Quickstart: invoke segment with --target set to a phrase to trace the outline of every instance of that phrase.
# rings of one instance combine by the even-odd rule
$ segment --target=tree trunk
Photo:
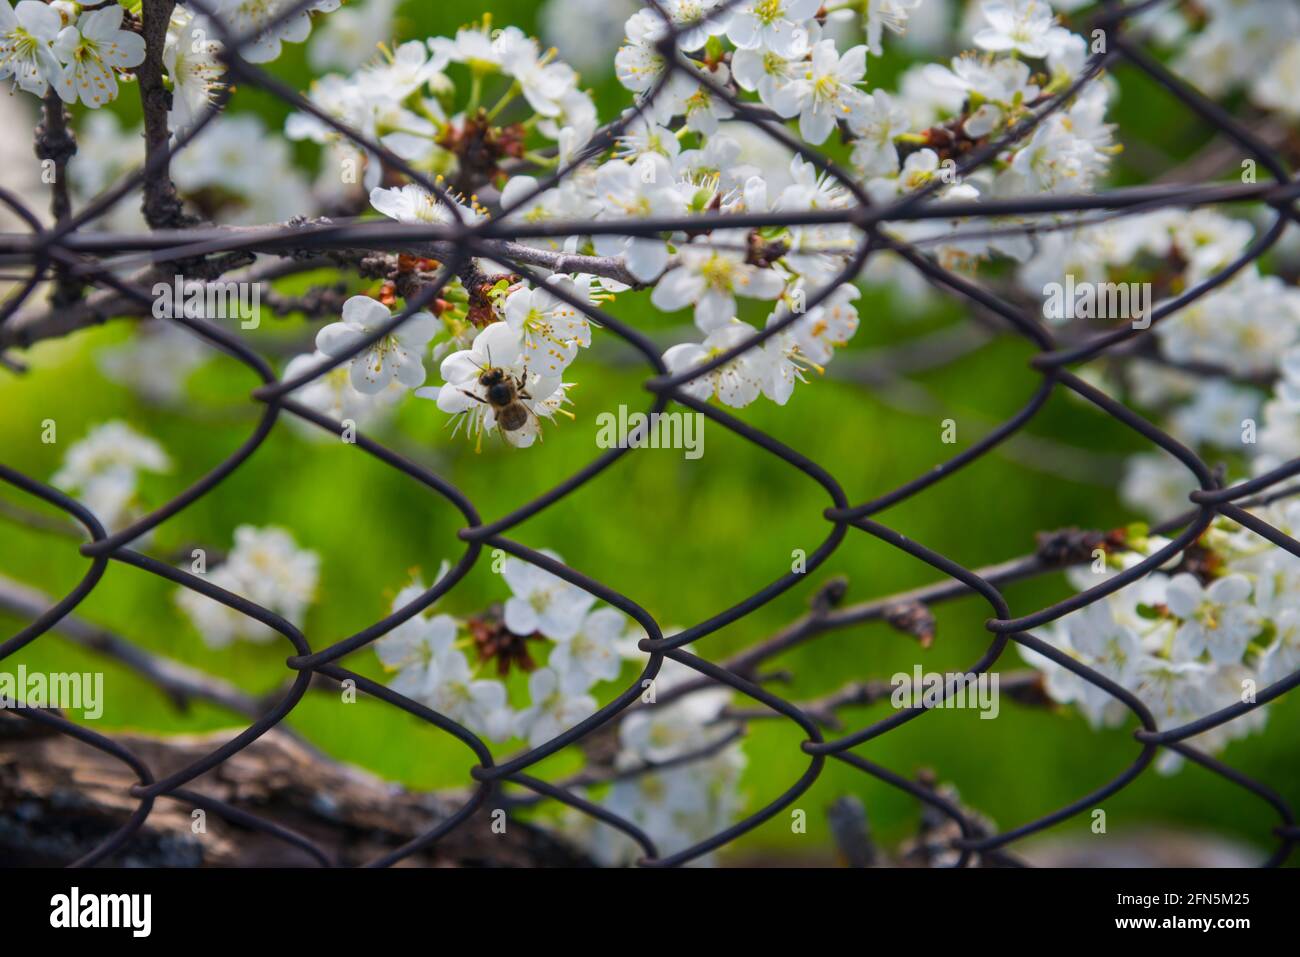
[[[457,810],[458,804],[444,796],[412,792],[353,767],[324,759],[284,733],[274,729],[248,747],[184,787],[188,791],[219,800],[304,836],[339,865],[356,865],[381,856],[430,830]],[[139,804],[128,791],[138,781],[125,763],[42,725],[0,712],[0,866],[57,866],[67,864],[96,847],[125,821]],[[203,830],[198,828],[192,803],[160,797],[142,827],[123,849],[104,863],[110,866],[316,866],[320,863],[308,852],[268,833],[227,821],[215,810],[206,811]],[[504,833],[493,833],[490,802],[429,847],[401,861],[408,866],[582,866],[590,861],[559,838],[524,822],[508,819]],[[234,736],[232,731],[193,736],[160,737],[128,733],[112,735],[161,778],[201,758]]]

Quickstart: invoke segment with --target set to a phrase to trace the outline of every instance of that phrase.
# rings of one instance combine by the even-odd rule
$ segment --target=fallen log
[[[356,865],[381,857],[432,829],[457,811],[461,804],[442,795],[411,791],[352,766],[325,759],[282,731],[273,730],[183,788],[203,799],[214,799],[299,835],[319,849],[331,864]],[[138,778],[122,761],[41,724],[0,712],[0,866],[61,866],[79,858],[113,834],[139,806],[129,791]],[[109,866],[249,867],[270,866],[321,866],[312,853],[284,838],[224,818],[210,803],[206,810],[187,800],[161,797],[127,846],[103,863]],[[561,838],[526,822],[507,818],[503,829],[490,801],[430,846],[404,859],[400,866],[513,867],[589,865],[590,861]],[[112,734],[112,739],[142,760],[159,780],[210,753],[238,732],[165,737],[134,733]]]

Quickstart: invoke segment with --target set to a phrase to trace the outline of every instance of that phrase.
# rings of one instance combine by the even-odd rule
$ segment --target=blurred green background
[[[642,449],[509,534],[529,546],[556,549],[567,562],[633,598],[666,626],[686,626],[728,607],[789,570],[793,548],[811,552],[827,534],[825,492],[791,466],[709,423],[702,460],[686,461],[679,451]],[[440,497],[349,445],[308,441],[282,421],[249,462],[158,531],[153,548],[164,553],[197,545],[224,552],[238,523],[282,525],[323,558],[319,597],[304,625],[313,648],[335,643],[385,614],[393,594],[418,568],[428,580],[442,560],[458,558],[460,515]],[[799,388],[784,409],[761,399],[738,416],[829,469],[855,502],[876,496],[944,461],[956,450],[940,441],[941,419],[956,419],[960,450],[1022,406],[1038,384],[1025,344],[1003,337],[913,381],[927,397],[918,411],[914,389],[851,382],[853,370],[877,362],[880,348],[971,321],[963,306],[871,290],[860,300],[861,330],[824,379]],[[1136,436],[1097,411],[1057,394],[1025,431],[1047,444],[999,451],[879,517],[884,523],[972,568],[1032,551],[1035,531],[1068,526],[1109,528],[1139,518],[1119,506],[1113,492],[1123,454],[1145,449]],[[235,362],[216,356],[191,379],[187,402],[174,407],[150,403],[99,374],[95,351],[130,337],[133,325],[122,321],[31,350],[28,375],[0,375],[0,444],[6,464],[48,481],[68,445],[100,422],[119,417],[161,442],[178,465],[170,476],[144,478],[145,500],[159,504],[219,462],[251,432],[262,407],[247,399],[255,378]],[[1026,708],[1004,700],[999,720],[982,722],[975,711],[937,711],[861,747],[862,756],[907,776],[926,766],[1004,830],[1046,813],[1112,778],[1138,753],[1128,729],[1096,733],[1074,712]],[[492,520],[552,487],[595,455],[596,413],[619,406],[645,407],[647,369],[632,352],[598,331],[599,349],[574,364],[576,421],[550,431],[543,445],[521,452],[486,441],[481,454],[449,435],[434,403],[409,401],[377,437],[449,478]],[[794,676],[778,692],[793,700],[815,697],[846,683],[910,670],[963,671],[988,645],[985,602],[970,598],[936,607],[938,636],[929,650],[880,623],[833,632],[771,663]],[[327,752],[417,788],[462,786],[473,759],[461,744],[393,708],[365,700],[345,707],[333,693],[311,692],[287,720]],[[261,693],[278,687],[285,677],[283,642],[209,650],[173,603],[174,586],[136,569],[116,564],[76,613],[147,647]],[[1208,829],[1267,847],[1276,816],[1259,799],[1193,766],[1169,778],[1150,772],[1104,803],[1111,832],[1161,823]],[[849,578],[848,601],[866,600],[937,580],[938,573],[864,534],[852,532],[832,558],[802,585],[691,648],[715,660],[769,635],[800,614],[817,586],[835,574]],[[798,806],[808,810],[808,835],[796,835],[780,815],[725,850],[723,860],[831,857],[824,808],[843,793],[861,796],[886,847],[915,832],[918,805],[903,794],[833,760]],[[98,729],[207,730],[247,723],[212,707],[179,715],[156,688],[51,634],[5,663],[43,670],[105,670],[107,701]],[[1141,181],[1206,142],[1206,130],[1121,70],[1119,182]],[[1292,732],[1300,703],[1294,694],[1271,707],[1268,731],[1230,745],[1227,762],[1300,802],[1299,747]],[[74,586],[86,567],[73,542],[3,522],[3,573],[59,596]],[[798,730],[786,721],[753,723],[742,784],[746,807],[757,808],[789,786],[806,767]],[[486,7],[498,23],[533,28],[535,3],[405,4],[399,22],[400,39],[447,34]],[[506,597],[505,584],[482,562],[439,607],[469,614]],[[1013,613],[1027,613],[1070,593],[1060,575],[1008,587]],[[312,336],[308,322],[268,319],[248,341],[275,354]],[[628,294],[611,308],[624,321],[649,330],[681,327],[683,318],[656,316],[645,294]],[[284,104],[246,86],[234,95],[233,109],[257,111],[274,127],[290,112]],[[311,79],[302,45],[289,45],[270,71],[303,90]],[[590,77],[604,121],[628,104],[626,93],[608,77]],[[887,86],[909,59],[888,42],[886,57],[869,63],[869,83]],[[889,713],[886,703],[843,713],[851,729]],[[364,674],[383,676],[372,650],[362,650],[344,662]],[[538,767],[541,777],[573,770],[577,757],[561,754]],[[1090,818],[1081,814],[1052,833],[1087,837]],[[59,443],[41,444],[44,419],[58,421]],[[38,504],[7,488],[3,499],[39,511]],[[139,116],[128,95],[117,106],[129,123]],[[1024,667],[1013,649],[1001,661],[1007,670]],[[619,690],[613,683],[598,689],[603,702]]]

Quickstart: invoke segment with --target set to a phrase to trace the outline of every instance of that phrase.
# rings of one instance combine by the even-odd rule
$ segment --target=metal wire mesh
[[[1218,516],[1231,520],[1298,556],[1300,544],[1242,507],[1277,493],[1281,482],[1300,471],[1299,459],[1229,488],[1192,450],[1068,370],[1148,331],[1122,326],[1064,349],[1036,316],[940,266],[881,228],[897,221],[1108,210],[1120,215],[1165,207],[1255,200],[1273,209],[1274,221],[1235,262],[1153,311],[1153,326],[1222,284],[1272,247],[1295,214],[1296,185],[1278,154],[1189,84],[1171,73],[1125,33],[1125,23],[1160,0],[1124,5],[1107,1],[1090,26],[1106,33],[1105,52],[1094,54],[1076,81],[994,142],[971,151],[958,165],[959,175],[976,169],[1022,138],[1108,68],[1123,61],[1147,76],[1269,172],[1273,183],[1132,188],[1092,195],[927,204],[939,180],[886,206],[874,205],[850,176],[757,109],[714,85],[711,93],[729,102],[736,115],[839,181],[855,200],[844,210],[791,214],[712,215],[627,222],[520,224],[500,219],[444,226],[302,223],[275,234],[196,229],[136,237],[129,248],[151,250],[159,263],[283,245],[328,250],[356,240],[442,242],[450,249],[437,280],[409,298],[405,309],[351,352],[286,381],[241,340],[204,320],[180,316],[175,320],[200,339],[254,372],[263,382],[249,397],[266,408],[257,427],[234,453],[184,492],[127,528],[109,534],[87,508],[55,489],[0,463],[0,478],[76,518],[92,539],[79,550],[91,562],[78,586],[0,647],[0,661],[47,633],[95,589],[110,561],[131,565],[212,598],[274,629],[292,646],[293,685],[269,711],[201,760],[162,779],[120,743],[52,712],[32,709],[14,712],[117,758],[140,779],[130,792],[139,807],[120,828],[73,863],[84,866],[106,861],[131,841],[160,797],[182,800],[330,859],[308,839],[244,810],[186,789],[186,785],[252,743],[291,713],[316,675],[343,682],[422,719],[461,741],[474,757],[472,794],[460,810],[370,864],[386,867],[430,845],[465,822],[508,782],[561,802],[624,832],[641,846],[645,867],[682,864],[732,841],[792,805],[818,778],[829,758],[843,762],[920,800],[953,822],[961,835],[950,843],[958,866],[1008,861],[1001,849],[1096,805],[1142,776],[1161,748],[1176,752],[1268,803],[1279,818],[1270,865],[1284,863],[1300,833],[1290,806],[1273,790],[1190,746],[1187,739],[1279,698],[1300,683],[1300,670],[1262,690],[1251,703],[1238,703],[1178,727],[1164,728],[1134,694],[1032,634],[1035,629],[1132,584],[1190,548]],[[1042,385],[1019,413],[940,467],[864,503],[854,505],[838,480],[814,461],[720,409],[685,394],[682,386],[758,346],[798,319],[793,313],[699,367],[670,375],[652,341],[611,314],[555,291],[645,357],[654,413],[675,403],[698,412],[815,480],[828,495],[826,539],[808,557],[806,571],[784,575],[731,607],[670,637],[632,598],[507,536],[511,529],[590,481],[635,447],[611,448],[548,492],[499,519],[481,518],[470,494],[362,434],[355,443],[462,513],[464,553],[448,574],[414,601],[361,631],[316,651],[298,628],[265,608],[127,546],[206,495],[254,454],[284,414],[339,434],[345,426],[295,401],[290,393],[360,353],[428,305],[473,256],[489,259],[536,283],[541,276],[503,253],[499,240],[542,235],[653,235],[668,229],[849,223],[861,236],[857,249],[836,278],[808,300],[809,310],[858,274],[876,250],[895,252],[940,287],[995,314],[1038,350],[1031,363]],[[927,713],[924,707],[903,709],[862,729],[829,740],[810,714],[747,677],[739,660],[723,666],[690,653],[689,646],[773,600],[828,560],[853,529],[872,535],[950,577],[938,591],[978,594],[989,603],[991,642],[969,673],[988,672],[1013,642],[1052,660],[1122,702],[1139,723],[1134,760],[1119,776],[1063,807],[1001,833],[989,834],[971,814],[934,791],[861,757],[852,749]],[[1059,388],[1071,391],[1179,460],[1196,479],[1192,510],[1165,528],[1177,533],[1165,547],[1093,588],[1037,611],[1016,616],[995,583],[872,517],[948,478],[1018,432]],[[552,573],[623,611],[644,629],[645,670],[624,691],[594,714],[541,746],[498,765],[486,744],[467,728],[341,665],[343,657],[367,646],[453,589],[486,550],[499,549]],[[528,775],[531,766],[616,719],[635,703],[666,657],[682,663],[710,682],[733,689],[802,729],[806,771],[762,808],[693,846],[665,856],[637,826],[578,794]],[[2,310],[0,324],[10,318],[53,266],[76,270],[83,279],[144,304],[154,302],[151,293],[85,258],[92,253],[124,249],[120,236],[88,235],[84,227],[165,167],[173,153],[191,146],[223,104],[224,95],[193,128],[83,210],[48,229],[8,190],[0,198],[29,225],[31,277]],[[445,191],[382,146],[349,129],[240,55],[248,40],[223,28],[224,58],[232,81],[260,87],[322,121],[441,198]],[[672,72],[687,69],[674,43],[679,29],[669,26],[659,48],[670,67],[638,107],[600,133],[607,145],[660,93]],[[574,171],[576,161],[537,185],[537,196]],[[305,0],[280,14],[285,21],[311,5]],[[213,16],[201,0],[188,0],[192,9]]]

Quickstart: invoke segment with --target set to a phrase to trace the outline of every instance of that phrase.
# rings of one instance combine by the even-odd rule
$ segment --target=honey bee
[[[532,412],[521,400],[531,398],[526,389],[526,371],[524,376],[511,376],[502,368],[489,365],[481,369],[477,382],[485,389],[486,399],[465,390],[460,390],[475,400],[490,406],[494,411],[497,423],[502,430],[508,432],[516,431],[524,426]]]

